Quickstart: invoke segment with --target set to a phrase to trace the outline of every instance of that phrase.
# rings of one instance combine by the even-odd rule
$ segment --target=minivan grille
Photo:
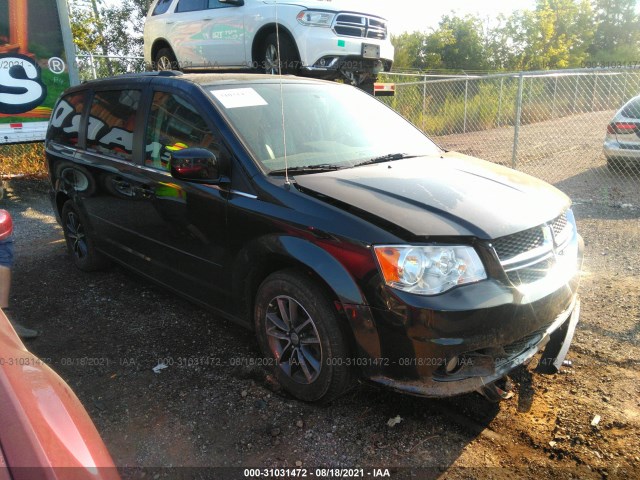
[[[507,276],[512,283],[516,285],[527,284],[540,280],[546,276],[549,270],[553,267],[554,261],[551,257],[534,265],[514,270],[507,272]]]
[[[339,14],[334,23],[334,31],[337,35],[344,36],[382,40],[387,39],[387,26],[384,20],[371,17],[354,14]]]
[[[567,218],[566,213],[563,213],[563,214],[554,220],[551,224],[552,229],[555,237],[559,237],[567,226]]]
[[[511,283],[515,285],[529,284],[545,278],[549,271],[554,265],[555,261],[552,253],[552,247],[550,239],[545,242],[545,231],[552,230],[555,247],[562,247],[571,236],[572,230],[566,212],[565,212],[550,222],[524,231],[496,239],[492,243],[498,257],[506,271],[506,275]],[[527,265],[518,267],[518,263]]]
[[[499,238],[492,242],[497,254],[501,261],[506,261],[516,256],[534,249],[543,246],[544,242],[544,233],[541,227],[535,227],[530,229],[514,234]]]

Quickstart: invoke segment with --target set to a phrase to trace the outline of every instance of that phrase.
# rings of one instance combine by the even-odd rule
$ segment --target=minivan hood
[[[540,180],[514,170],[457,153],[447,153],[442,155],[407,159],[323,173],[296,176],[295,181],[302,190],[320,199],[333,199],[390,222],[417,236],[471,236],[483,239],[493,239],[527,229],[553,219],[570,206],[570,199],[556,188]]]

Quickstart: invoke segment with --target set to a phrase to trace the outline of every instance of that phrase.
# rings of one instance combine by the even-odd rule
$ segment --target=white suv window
[[[220,8],[224,8],[233,7],[233,5],[222,3],[218,0],[208,0],[208,8],[211,9]]]
[[[176,8],[176,12],[187,12],[203,10],[207,9],[208,5],[208,0],[180,0]]]
[[[173,0],[159,0],[152,13],[153,16],[163,14],[167,12]]]

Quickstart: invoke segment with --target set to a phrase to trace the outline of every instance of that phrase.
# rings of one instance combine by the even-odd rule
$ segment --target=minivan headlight
[[[435,295],[446,291],[456,286],[476,282],[487,278],[485,269],[475,249],[468,246],[457,246],[444,245],[440,246],[375,246],[374,251],[381,272],[386,284],[393,288],[420,295]]]
[[[307,10],[303,10],[296,17],[299,23],[306,26],[327,27],[331,26],[336,15],[331,13],[321,11]]]

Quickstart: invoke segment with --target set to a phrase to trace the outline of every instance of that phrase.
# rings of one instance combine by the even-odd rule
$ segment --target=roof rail
[[[146,72],[149,73],[157,73],[159,77],[160,76],[179,76],[183,75],[183,72],[175,70],[162,70],[164,71],[152,72]]]
[[[125,77],[156,77],[156,76],[167,77],[180,76],[184,73],[179,71],[173,70],[165,70],[163,71],[158,71],[138,72],[126,73],[109,77],[105,77],[94,79],[88,80],[84,80],[82,83],[104,80],[109,79],[115,79]]]

